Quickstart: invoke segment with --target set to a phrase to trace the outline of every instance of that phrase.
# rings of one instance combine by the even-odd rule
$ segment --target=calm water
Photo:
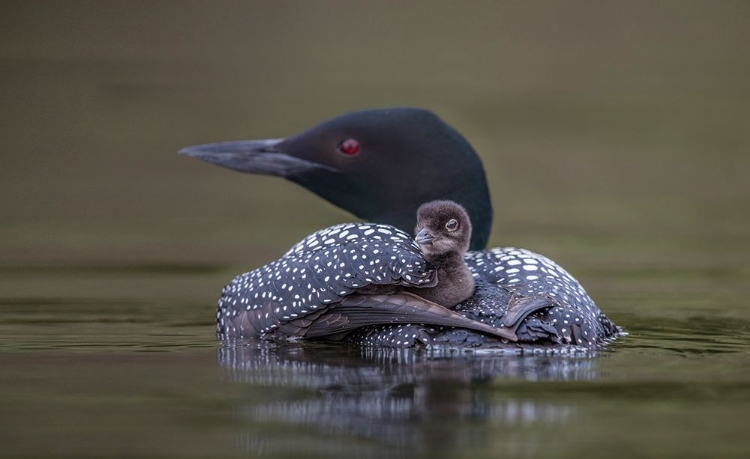
[[[750,112],[749,9],[744,3],[609,4],[582,3],[518,5],[439,3],[369,6],[340,3],[2,3],[0,10],[0,457],[603,457],[750,457],[750,409]],[[631,334],[595,355],[516,356],[422,351],[388,351],[319,345],[251,345],[221,349],[214,337],[214,307],[221,287],[236,274],[270,261],[311,231],[352,217],[287,182],[224,171],[175,154],[179,147],[208,141],[285,136],[348,109],[410,104],[433,109],[467,136],[484,159],[497,213],[492,245],[526,246],[558,261],[580,279],[604,311]]]

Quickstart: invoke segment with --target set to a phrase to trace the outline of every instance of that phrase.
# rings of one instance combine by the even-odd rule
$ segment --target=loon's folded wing
[[[305,318],[304,323],[295,324],[294,320],[281,326],[283,332],[299,336],[287,327],[299,327],[303,337],[312,338],[335,334],[371,325],[418,323],[440,326],[449,326],[475,330],[512,341],[517,341],[514,331],[504,328],[498,328],[469,319],[453,311],[409,293],[403,292],[398,294],[380,295],[362,295],[354,294],[345,298],[338,304],[311,321],[309,317]]]

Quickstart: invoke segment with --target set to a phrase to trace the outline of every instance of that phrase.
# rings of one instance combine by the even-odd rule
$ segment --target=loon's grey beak
[[[285,153],[279,146],[285,139],[270,139],[268,140],[234,141],[192,146],[179,150],[179,153],[197,158],[203,161],[241,172],[287,177],[312,170],[322,170],[332,172],[338,172],[337,170],[328,166],[298,158]]]
[[[421,229],[415,237],[415,241],[420,245],[432,244],[432,242],[435,238],[435,237],[427,232],[426,228]]]

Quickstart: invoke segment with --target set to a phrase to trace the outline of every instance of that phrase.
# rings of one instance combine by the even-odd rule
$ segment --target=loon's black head
[[[474,223],[472,249],[480,249],[486,245],[491,227],[492,211],[484,170],[477,154],[463,137],[434,114],[426,110],[413,108],[395,108],[354,112],[339,116],[287,139],[225,142],[184,148],[181,152],[205,161],[242,172],[281,176],[305,187],[338,206],[366,220],[390,224],[407,231],[414,227],[417,208],[424,202],[449,199],[459,203],[465,207]]]
[[[469,248],[472,231],[471,221],[465,209],[460,205],[452,201],[432,201],[419,207],[417,214],[417,222],[415,230],[415,240],[420,246],[426,260],[434,264],[440,264],[442,260],[447,260],[451,258],[463,260],[463,256]]]

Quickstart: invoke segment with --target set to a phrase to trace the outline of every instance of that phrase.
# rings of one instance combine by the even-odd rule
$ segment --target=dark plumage
[[[489,237],[492,220],[492,208],[482,164],[474,150],[460,134],[429,111],[412,108],[397,108],[350,113],[340,116],[286,139],[229,142],[191,147],[181,152],[205,161],[243,172],[281,176],[301,185],[339,206],[366,220],[391,224],[403,230],[414,229],[416,209],[424,202],[446,199],[459,203],[467,210],[473,224],[471,251],[464,258],[475,279],[488,286],[455,310],[468,317],[492,315],[502,321],[516,324],[520,340],[526,342],[575,345],[593,347],[618,334],[618,328],[602,313],[575,278],[551,260],[524,249],[502,248],[483,250]],[[466,345],[465,335],[484,346],[487,339],[471,331],[434,327],[393,325],[362,330],[348,338],[362,344],[394,342],[415,344],[412,337],[419,335],[411,327],[417,327],[432,342]],[[536,305],[540,308],[530,312],[530,307],[514,309],[511,298],[518,304]],[[524,311],[510,320],[504,316],[515,311]]]
[[[445,292],[435,287],[438,271],[425,260],[416,243],[405,233],[391,226],[367,223],[337,225],[314,233],[295,245],[279,260],[239,276],[223,289],[217,314],[218,334],[221,339],[244,338],[313,338],[336,335],[340,338],[347,332],[366,325],[415,322],[472,329],[508,340],[515,340],[515,334],[502,326],[496,327],[468,319],[452,311],[409,292],[434,291],[432,297],[439,299]]]

